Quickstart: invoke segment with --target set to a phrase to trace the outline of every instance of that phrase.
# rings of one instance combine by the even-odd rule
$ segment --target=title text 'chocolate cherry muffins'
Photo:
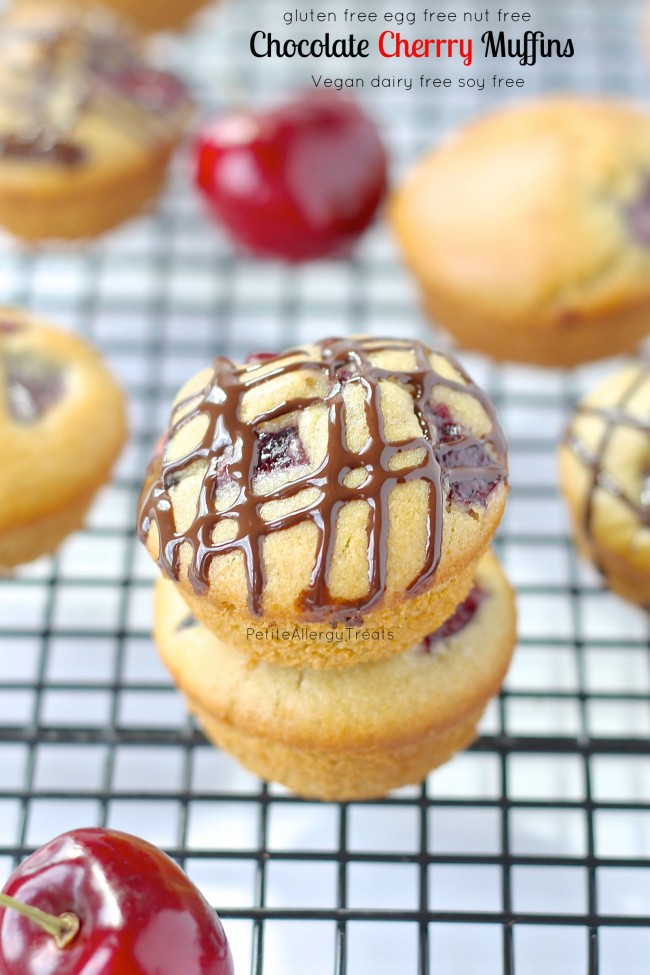
[[[646,361],[630,365],[606,380],[582,401],[569,425],[560,452],[560,472],[561,486],[568,503],[577,545],[602,573],[608,585],[626,599],[650,609],[650,364]]]
[[[110,229],[152,202],[162,188],[170,156],[181,140],[191,115],[191,101],[179,80],[150,66],[144,59],[131,34],[101,7],[88,9],[55,0],[31,0],[0,19],[0,225],[27,241],[85,238]]]
[[[441,628],[407,651],[389,659],[338,670],[299,670],[254,662],[198,625],[170,581],[161,579],[156,590],[155,635],[163,659],[209,737],[262,778],[280,782],[302,796],[330,800],[371,799],[403,785],[416,783],[476,737],[476,726],[488,699],[498,691],[508,666],[515,641],[514,597],[495,558],[488,553],[480,562],[471,592]]]
[[[103,0],[103,4],[111,9],[126,20],[136,25],[139,29],[149,32],[175,30],[185,26],[190,19],[206,4],[209,0]],[[97,0],[74,0],[79,6],[90,7],[98,7]],[[19,0],[24,3],[34,2],[34,0]]]
[[[478,559],[486,550],[501,518],[507,494],[505,442],[490,402],[454,360],[415,342],[360,337],[330,340],[239,366],[222,357],[186,385],[176,400],[164,446],[150,466],[139,509],[139,533],[166,576],[177,581],[195,616],[224,642],[288,666],[339,667],[405,650],[441,624],[470,591]],[[279,627],[294,634],[284,641],[251,639],[250,628]],[[331,645],[309,634],[337,629],[344,639]],[[394,639],[369,641],[361,632],[392,630]],[[296,622],[311,624],[295,635]]]
[[[558,97],[479,120],[420,161],[393,195],[391,210],[392,223],[406,260],[419,281],[425,303],[432,316],[463,345],[502,359],[553,366],[568,366],[629,350],[648,333],[650,318],[650,115],[622,102]]]
[[[50,327],[17,310],[0,308],[0,440],[3,458],[0,467],[0,568],[9,568],[54,550],[63,537],[80,526],[96,491],[105,482],[125,440],[125,412],[123,394],[95,351],[83,340]]]

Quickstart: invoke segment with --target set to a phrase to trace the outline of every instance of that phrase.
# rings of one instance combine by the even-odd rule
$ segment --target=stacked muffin
[[[259,775],[282,782],[301,795],[339,799],[373,797],[422,777],[474,738],[477,720],[504,677],[514,644],[514,596],[488,546],[503,513],[507,492],[506,447],[491,404],[453,359],[415,342],[362,338],[329,340],[277,356],[256,356],[240,367],[222,357],[183,387],[175,403],[169,429],[152,462],[140,502],[139,533],[164,575],[157,587],[155,634],[162,656],[208,735]]]

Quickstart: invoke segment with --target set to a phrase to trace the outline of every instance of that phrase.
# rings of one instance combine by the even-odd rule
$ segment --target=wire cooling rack
[[[462,360],[496,400],[510,438],[513,491],[496,547],[519,591],[520,645],[504,691],[487,711],[479,743],[431,776],[423,788],[406,788],[379,802],[337,805],[298,801],[279,787],[264,785],[203,741],[158,661],[150,637],[152,567],[133,536],[134,508],[145,466],[178,385],[217,353],[238,357],[254,349],[279,348],[339,331],[427,336],[414,293],[383,227],[368,235],[351,263],[321,263],[298,269],[240,259],[205,217],[189,188],[187,159],[181,158],[157,215],[139,220],[83,251],[26,253],[0,242],[0,299],[31,307],[89,336],[101,346],[131,394],[132,439],[113,480],[95,505],[86,530],[69,539],[57,554],[0,581],[0,872],[7,875],[22,856],[60,831],[80,825],[106,824],[144,835],[174,855],[221,912],[233,947],[238,975],[582,975],[646,975],[650,970],[650,659],[647,617],[603,590],[596,575],[576,560],[556,487],[554,450],[568,411],[580,392],[616,366],[610,362],[569,374],[499,367],[467,354]],[[564,88],[644,95],[649,88],[639,38],[640,2],[531,2],[526,5],[550,36],[574,36],[579,56],[528,71],[525,95]],[[254,62],[246,53],[250,29],[281,29],[283,2],[242,0],[221,5],[167,54],[180,63],[208,108],[218,108],[224,89],[242,85],[264,100],[310,76],[303,64]],[[411,158],[455,125],[513,93],[412,94],[360,92],[384,129],[398,173]],[[467,0],[464,7],[478,12],[486,6]]]

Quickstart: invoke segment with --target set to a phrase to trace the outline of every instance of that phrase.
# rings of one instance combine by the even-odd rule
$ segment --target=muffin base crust
[[[90,238],[110,230],[150,206],[161,192],[165,182],[168,163],[172,148],[115,171],[103,168],[95,175],[89,171],[82,185],[75,180],[75,171],[61,173],[59,179],[45,185],[40,183],[38,171],[25,172],[25,178],[18,183],[4,184],[0,173],[0,224],[11,234],[29,243],[50,240],[70,240]]]
[[[11,569],[21,564],[26,563],[56,550],[65,537],[81,527],[95,494],[95,490],[79,497],[78,501],[66,504],[63,508],[49,513],[24,525],[20,525],[0,533],[0,568]],[[98,478],[96,491],[104,485],[105,477]]]
[[[293,792],[303,797],[328,801],[343,801],[379,798],[394,789],[421,782],[430,771],[449,760],[455,753],[471,744],[477,737],[476,727],[484,709],[480,708],[452,727],[422,740],[388,749],[371,749],[357,753],[312,750],[290,746],[249,735],[215,719],[190,701],[190,709],[196,714],[207,737],[251,771],[264,779],[279,781]]]
[[[629,303],[621,303],[618,307],[602,309],[599,314],[559,316],[541,322],[535,327],[518,327],[484,313],[474,313],[439,294],[433,297],[425,292],[423,299],[425,311],[435,325],[439,325],[451,334],[462,347],[473,349],[499,361],[514,362],[554,368],[571,368],[583,363],[626,353],[635,348],[647,335],[650,316],[650,299]]]

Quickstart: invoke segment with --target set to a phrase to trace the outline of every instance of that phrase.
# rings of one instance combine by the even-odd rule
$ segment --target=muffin
[[[508,110],[474,123],[420,161],[395,192],[391,203],[391,222],[406,261],[418,279],[427,310],[461,344],[500,359],[551,366],[567,366],[627,351],[647,334],[650,317],[650,115],[625,103],[573,97],[557,97]]]
[[[0,63],[0,225],[26,241],[92,237],[124,221],[153,202],[163,186],[170,157],[181,140],[191,116],[191,103],[185,88],[177,79],[152,67],[144,59],[133,36],[108,13],[96,7],[87,9],[56,0],[31,0],[0,19],[0,44],[4,55]]]
[[[476,726],[487,702],[498,690],[507,670],[515,641],[515,612],[512,592],[493,554],[482,557],[470,593],[443,626],[411,649],[388,659],[337,670],[296,670],[250,660],[196,623],[174,583],[160,578],[155,593],[155,636],[163,659],[209,738],[259,776],[282,783],[301,796],[332,800],[366,799],[380,796],[395,788],[420,781],[433,769],[476,738]]]
[[[629,365],[606,380],[583,400],[569,423],[559,455],[561,489],[567,501],[575,540],[579,549],[601,572],[608,586],[631,602],[650,608],[650,364],[645,361]]]
[[[139,533],[164,575],[176,582],[195,616],[221,640],[262,659],[294,667],[342,667],[403,651],[439,626],[470,591],[478,559],[485,553],[503,512],[507,493],[506,446],[491,403],[455,360],[413,341],[359,337],[330,340],[275,356],[262,356],[241,367],[221,357],[182,388],[173,409],[169,429],[148,471],[139,506]],[[286,642],[252,639],[251,632],[279,628],[293,634]],[[363,635],[391,630],[392,641]]]
[[[208,0],[103,0],[104,4],[112,9],[121,17],[137,26],[140,30],[148,32],[176,30],[185,26],[190,19],[202,8],[207,4]],[[97,0],[74,0],[78,5],[92,8],[97,6]],[[33,2],[33,0],[20,0],[20,2]]]
[[[18,310],[0,308],[0,440],[4,452],[0,472],[0,567],[7,569],[54,550],[67,534],[79,527],[95,494],[108,477],[125,440],[125,411],[123,394],[95,351],[83,340],[53,328]]]

